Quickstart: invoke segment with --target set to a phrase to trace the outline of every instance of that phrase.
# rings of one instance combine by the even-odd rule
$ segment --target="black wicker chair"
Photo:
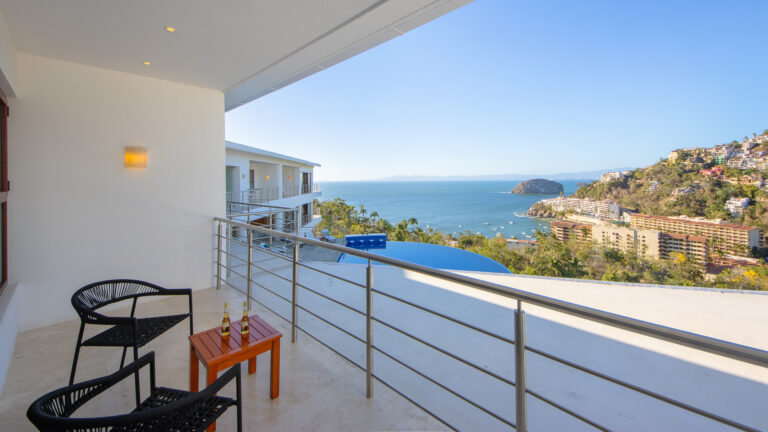
[[[119,279],[92,283],[80,289],[73,294],[71,302],[81,319],[81,323],[69,381],[70,386],[74,381],[80,348],[84,346],[104,346],[123,347],[120,369],[124,366],[127,347],[133,347],[134,360],[138,360],[138,349],[183,320],[189,317],[190,336],[193,332],[193,322],[191,289],[169,289],[138,280]],[[146,318],[138,318],[134,316],[138,298],[146,296],[168,296],[171,295],[186,295],[189,299],[189,313],[183,314]],[[129,299],[133,300],[130,317],[114,317],[101,314],[95,310],[107,305]],[[85,324],[110,325],[110,328],[84,341],[83,336]]]
[[[75,384],[51,392],[34,401],[27,411],[27,416],[39,431],[75,431],[79,432],[102,431],[180,431],[203,431],[233,405],[237,405],[237,430],[242,432],[242,410],[240,365],[236,364],[205,389],[196,393],[155,386],[155,373],[154,352],[150,352],[139,359],[111,375]],[[150,368],[150,395],[137,405],[136,409],[129,413],[97,418],[70,418],[75,411],[89,401],[132,374],[138,377],[138,371],[149,363]],[[236,399],[228,398],[215,395],[234,378],[236,382]],[[135,393],[140,394],[139,381],[137,377],[135,381]]]

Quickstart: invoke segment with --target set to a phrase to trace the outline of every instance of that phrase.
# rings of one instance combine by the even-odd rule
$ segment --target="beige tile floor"
[[[381,385],[375,385],[374,398],[365,398],[364,373],[300,332],[297,344],[290,344],[290,325],[254,302],[251,314],[256,312],[284,334],[281,349],[280,397],[274,400],[269,399],[269,353],[259,356],[257,373],[253,375],[247,375],[247,366],[243,365],[244,430],[283,431],[446,430],[445,426],[406,400]],[[32,401],[44,393],[67,384],[79,322],[73,321],[21,333],[16,344],[7,380],[0,396],[0,431],[26,431],[35,429],[26,419],[26,409]],[[187,389],[189,384],[188,325],[185,321],[140,350],[140,355],[149,351],[156,351],[158,385]],[[232,289],[223,288],[219,291],[212,288],[194,292],[195,331],[216,327],[220,322],[223,303],[228,301],[236,312],[244,297]],[[82,349],[76,381],[107,375],[118,368],[121,349],[87,347]],[[82,408],[85,414],[112,414],[130,411],[133,398],[132,384],[127,382],[103,398]],[[185,299],[168,298],[139,305],[137,315],[148,316],[186,310]],[[235,430],[235,409],[230,409],[218,422],[219,431]],[[225,388],[222,395],[234,395],[234,384]],[[127,308],[109,314],[128,314]],[[205,371],[201,367],[201,381]]]

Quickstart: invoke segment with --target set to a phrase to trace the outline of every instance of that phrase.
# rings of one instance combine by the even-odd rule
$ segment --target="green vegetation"
[[[699,174],[700,169],[712,168],[712,164],[681,162],[672,164],[665,161],[647,167],[634,170],[623,180],[605,183],[593,182],[578,189],[574,195],[579,198],[608,199],[618,203],[623,207],[635,209],[643,213],[665,216],[685,215],[693,217],[720,218],[734,223],[754,226],[764,230],[768,229],[768,193],[751,184],[731,184],[719,179]],[[752,201],[742,216],[732,216],[725,210],[724,205],[728,199],[749,197]],[[725,168],[723,177],[739,179],[743,176],[752,174],[757,171]],[[677,195],[673,192],[679,188],[691,188],[694,192]],[[652,182],[659,183],[654,191],[650,190]]]
[[[368,212],[363,206],[357,207],[349,205],[342,199],[337,198],[331,201],[315,202],[315,209],[323,216],[315,230],[327,229],[335,236],[368,233],[388,233],[388,240],[421,242],[454,246],[486,256],[500,263],[515,273],[520,274],[610,281],[695,286],[704,286],[735,289],[753,289],[768,290],[768,269],[762,268],[733,269],[722,273],[713,281],[704,280],[702,267],[680,255],[671,260],[655,260],[645,259],[634,253],[627,253],[589,243],[570,242],[564,243],[540,231],[536,233],[537,246],[509,249],[505,239],[500,237],[489,239],[484,236],[467,231],[456,237],[431,229],[424,230],[418,226],[418,221],[413,218],[393,224],[379,217],[377,212]]]

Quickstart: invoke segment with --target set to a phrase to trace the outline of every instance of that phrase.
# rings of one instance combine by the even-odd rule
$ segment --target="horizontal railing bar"
[[[296,208],[277,206],[265,204],[258,204],[242,202],[232,201],[227,201],[227,205],[231,204],[234,205],[242,205],[246,206],[259,207],[274,208],[284,210],[296,210]]]
[[[270,274],[278,278],[290,283],[292,280],[273,272],[262,267],[252,263],[252,266],[257,268],[261,270],[266,273]]]
[[[382,321],[374,316],[373,321],[377,322],[393,330],[402,334],[427,346],[462,363],[474,368],[511,386],[515,385],[513,381],[503,377],[494,372],[488,370],[456,355],[448,351],[428,342],[392,325]]]
[[[254,247],[254,252],[267,254],[268,255],[291,262],[292,260],[281,254],[277,253],[265,248],[258,247]]]
[[[298,286],[314,294],[333,302],[357,313],[364,316],[367,314],[350,306],[344,303],[312,289],[297,282],[297,286]]]
[[[394,361],[404,367],[444,390],[450,393],[469,404],[502,422],[512,427],[516,427],[514,423],[489,410],[468,398],[462,395],[416,369],[382,350],[374,345],[373,349]]]
[[[526,393],[527,393],[547,404],[548,404],[557,409],[568,414],[577,419],[599,430],[606,432],[610,432],[611,430],[569,409],[549,399],[530,389],[526,389]]]
[[[234,226],[275,235],[291,240],[305,243],[382,263],[460,284],[505,297],[515,299],[564,313],[675,343],[761,366],[768,366],[768,352],[754,348],[688,332],[572,303],[458,274],[432,268],[405,261],[383,256],[317,240],[271,230],[261,227],[237,223],[216,216],[215,220],[228,223]]]
[[[365,370],[364,366],[359,365],[351,359],[330,346],[313,335],[308,331],[303,328],[297,324],[297,328],[299,329],[314,340],[344,359],[361,370]]]
[[[306,268],[326,275],[345,282],[365,289],[365,288],[368,288],[363,284],[358,283],[353,281],[330,273],[301,263],[298,263],[298,265]]]
[[[247,263],[247,259],[244,259],[235,255],[222,250],[221,253],[236,259],[242,262],[243,264],[241,265],[246,265]]]
[[[224,266],[228,271],[236,275],[241,278],[245,281],[247,281],[247,276],[241,274],[237,272],[231,268],[226,266]]]
[[[245,292],[239,288],[234,285],[230,283],[225,279],[221,278],[220,281],[232,288],[241,293],[245,294]]]
[[[403,303],[418,309],[456,323],[489,336],[493,337],[510,344],[514,345],[514,340],[493,333],[489,331],[446,315],[439,312],[428,309],[414,303],[392,295],[376,289],[371,290],[376,293]]]
[[[251,299],[260,305],[285,321],[290,323],[290,319],[284,317],[280,314],[262,302],[255,298],[255,297],[251,296]],[[247,297],[248,297],[246,292],[242,291],[237,288],[235,288],[235,289],[243,294]]]
[[[698,408],[635,385],[569,361],[545,352],[527,345],[526,350],[541,356],[578,370],[634,391],[696,414],[741,430],[753,432],[758,430]]]
[[[458,431],[458,428],[452,425],[442,418],[437,415],[433,412],[406,395],[373,373],[372,376],[379,382],[414,405],[427,413],[454,431]]]
[[[327,324],[331,326],[353,338],[363,343],[366,343],[365,340],[355,335],[349,331],[330,321],[325,319],[303,307],[297,304],[296,307],[301,310],[309,314]]]
[[[291,299],[286,298],[267,287],[257,282],[252,280],[251,282],[256,285],[260,287],[270,293],[280,298],[289,303],[292,303]]]

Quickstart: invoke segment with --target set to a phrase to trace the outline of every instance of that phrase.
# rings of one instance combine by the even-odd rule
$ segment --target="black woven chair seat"
[[[144,431],[203,432],[217,420],[228,408],[235,406],[237,410],[237,431],[242,432],[242,389],[240,365],[235,365],[222,373],[215,381],[199,392],[192,392],[156,386],[154,351],[150,352],[138,360],[110,375],[67,386],[50,392],[34,401],[27,411],[27,417],[42,432],[105,432],[126,431],[135,432]],[[134,377],[135,409],[129,411],[114,407],[106,417],[74,417],[77,410],[95,398],[115,398],[115,393],[108,390],[129,377]],[[141,402],[140,372],[142,368],[149,368],[149,396]],[[234,379],[236,398],[231,398],[216,396]]]
[[[180,322],[187,318],[189,314],[176,315],[137,319],[138,337],[138,347],[141,347]],[[133,325],[116,325],[88,339],[81,344],[85,346],[133,346]]]
[[[194,412],[185,412],[183,416],[179,416],[178,422],[170,426],[166,422],[170,419],[167,417],[161,419],[165,429],[175,431],[203,431],[214,422],[229,407],[236,404],[235,399],[223,397],[215,396],[205,401],[202,405],[195,407]],[[163,387],[158,387],[152,393],[134,412],[149,410],[163,406],[181,399],[192,394],[191,392]],[[119,427],[112,429],[113,432],[120,431],[136,431],[135,425],[129,428],[123,428]],[[155,425],[147,424],[141,430],[153,431]]]

